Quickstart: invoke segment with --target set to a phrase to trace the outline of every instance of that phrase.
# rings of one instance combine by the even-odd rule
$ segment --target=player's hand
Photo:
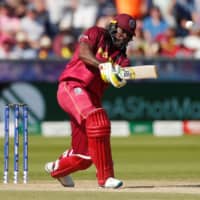
[[[122,67],[120,65],[116,64],[114,66],[116,72],[121,79],[124,79],[124,71]]]
[[[126,69],[117,64],[115,65],[115,69],[117,73],[121,79],[129,80],[130,79],[134,80],[135,78],[135,73],[130,70],[127,70],[127,67]]]
[[[99,68],[101,77],[104,82],[109,83],[110,83],[110,70],[112,67],[112,63],[110,62],[107,62],[99,64]]]
[[[122,86],[126,85],[126,80],[121,78],[119,74],[119,70],[115,68],[112,64],[113,63],[107,62],[105,63],[101,63],[99,66],[101,76],[102,80],[106,82],[111,83],[114,87],[119,88],[124,87]]]

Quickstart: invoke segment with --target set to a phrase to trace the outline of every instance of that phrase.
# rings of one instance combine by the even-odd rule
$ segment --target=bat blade
[[[129,80],[146,79],[154,79],[158,78],[157,66],[153,65],[144,65],[140,66],[131,66],[122,68],[124,69],[124,79]]]

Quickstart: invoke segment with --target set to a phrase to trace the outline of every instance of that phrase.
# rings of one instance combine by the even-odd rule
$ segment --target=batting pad
[[[92,160],[88,159],[84,159],[80,157],[73,155],[72,156],[66,157],[61,157],[58,164],[58,167],[55,171],[51,172],[51,176],[55,178],[62,177],[63,177],[77,171],[86,169],[90,167],[92,163]]]
[[[96,109],[94,112],[90,113],[86,120],[86,130],[88,137],[88,150],[91,157],[96,167],[97,171],[97,176],[99,185],[104,185],[105,182],[108,177],[114,177],[114,173],[113,166],[111,150],[110,141],[110,122],[104,109],[99,108],[101,109]]]

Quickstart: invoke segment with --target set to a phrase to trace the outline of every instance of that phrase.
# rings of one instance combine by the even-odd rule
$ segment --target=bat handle
[[[123,73],[124,79],[128,80],[132,79],[130,80],[134,80],[136,75],[135,74],[134,70],[130,68],[129,70],[124,70],[124,75]]]

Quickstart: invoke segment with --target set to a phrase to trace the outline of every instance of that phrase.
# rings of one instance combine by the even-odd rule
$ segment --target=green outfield
[[[74,180],[79,184],[73,189],[69,189],[63,188],[44,171],[44,164],[48,161],[54,160],[62,152],[69,146],[70,138],[46,138],[38,136],[33,136],[29,138],[29,177],[30,181],[28,185],[13,186],[13,184],[7,185],[0,184],[0,188],[1,198],[6,200],[13,199],[17,200],[38,199],[48,200],[55,199],[79,199],[83,200],[96,199],[94,200],[102,199],[106,200],[111,198],[127,200],[132,199],[142,200],[146,199],[150,200],[171,199],[181,200],[185,199],[190,200],[200,198],[200,136],[194,136],[172,137],[168,138],[164,137],[146,136],[130,136],[126,138],[112,138],[113,159],[117,178],[124,180],[124,187],[119,190],[102,190],[97,187],[95,176],[95,168],[92,167],[86,171],[79,172],[73,175]],[[3,177],[3,139],[0,139],[1,152],[0,157],[0,176]],[[10,162],[11,168],[13,165],[13,158]],[[12,145],[13,141],[10,141],[11,146],[10,151],[12,151]],[[19,150],[22,151],[22,145]]]

